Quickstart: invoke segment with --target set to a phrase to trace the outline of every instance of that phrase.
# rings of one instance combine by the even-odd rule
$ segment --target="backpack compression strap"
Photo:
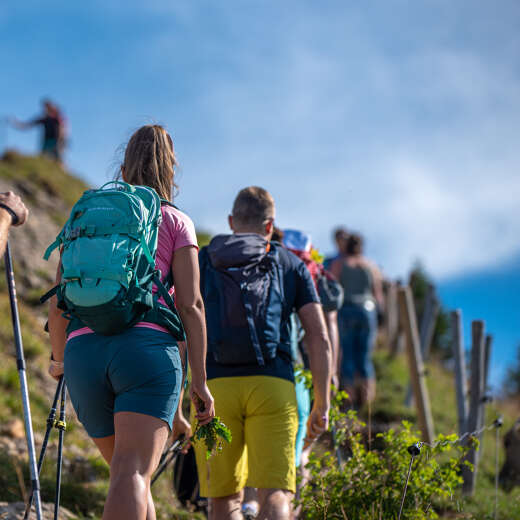
[[[262,352],[260,343],[258,337],[254,320],[253,311],[251,303],[247,297],[246,286],[247,285],[244,281],[240,286],[242,298],[242,300],[244,307],[251,340],[255,353],[257,361],[260,366],[265,366],[265,361]]]

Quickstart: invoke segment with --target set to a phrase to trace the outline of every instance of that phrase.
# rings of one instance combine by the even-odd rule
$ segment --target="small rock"
[[[24,442],[20,439],[15,440],[9,437],[0,437],[0,450],[7,453],[8,456],[17,458],[21,456],[26,450],[26,444],[20,445],[21,442]]]
[[[2,426],[1,433],[6,436],[14,439],[18,439],[25,438],[25,431],[24,424],[22,420],[18,418],[13,418],[6,423]]]
[[[25,508],[25,504],[22,502],[11,503],[5,502],[0,502],[0,520],[19,520],[23,519]],[[54,516],[54,503],[42,503],[43,520],[51,520]],[[59,520],[73,520],[79,518],[61,505],[59,516]],[[34,506],[33,507],[33,512],[31,516],[33,518],[35,517]]]
[[[64,462],[64,469],[67,473],[67,476],[76,482],[93,482],[98,480],[98,473],[89,461],[85,457],[77,456],[70,460],[65,458]]]

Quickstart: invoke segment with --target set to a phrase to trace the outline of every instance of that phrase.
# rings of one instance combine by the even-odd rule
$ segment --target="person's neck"
[[[264,234],[259,232],[255,230],[247,230],[242,229],[238,230],[234,230],[233,233],[233,234],[237,235],[244,234],[254,234],[259,235],[259,236],[267,241],[269,241],[269,235]]]

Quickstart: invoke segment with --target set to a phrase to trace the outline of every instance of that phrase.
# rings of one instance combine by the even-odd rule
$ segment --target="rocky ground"
[[[0,520],[23,520],[25,509],[25,504],[22,502],[9,503],[5,502],[0,502]],[[43,503],[42,506],[43,520],[50,520],[54,519],[54,504],[50,503]],[[77,519],[78,517],[66,509],[61,506],[59,514],[59,520],[66,520]],[[29,518],[35,518],[36,516],[35,509]]]

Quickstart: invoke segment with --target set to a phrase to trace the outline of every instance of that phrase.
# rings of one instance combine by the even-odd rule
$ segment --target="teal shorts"
[[[177,344],[171,335],[148,328],[134,327],[121,334],[112,336],[104,336],[92,333],[74,337],[67,342],[65,353],[65,380],[76,414],[90,436],[96,438],[114,435],[114,414],[121,411],[141,413],[164,420],[171,427],[178,404],[182,380],[182,367]]]

